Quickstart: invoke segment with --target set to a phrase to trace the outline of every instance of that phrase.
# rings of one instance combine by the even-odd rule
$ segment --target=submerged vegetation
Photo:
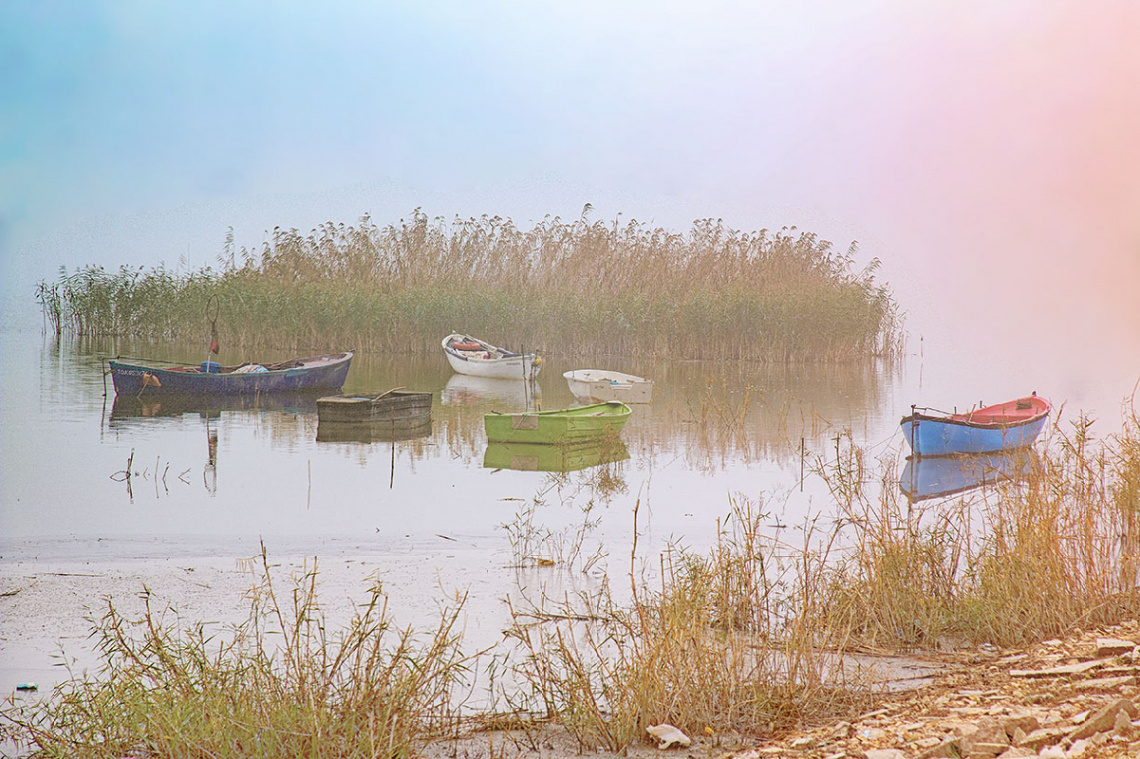
[[[979,498],[943,498],[926,507],[901,501],[892,460],[879,465],[851,445],[815,462],[834,498],[834,524],[819,516],[804,524],[800,547],[767,535],[762,505],[734,497],[717,544],[706,554],[675,547],[658,558],[639,556],[636,539],[640,499],[633,507],[634,539],[627,570],[596,575],[601,556],[565,540],[583,542],[595,517],[590,500],[579,532],[543,533],[529,505],[507,529],[518,562],[593,579],[559,599],[512,597],[506,639],[489,659],[463,652],[457,622],[462,600],[441,613],[438,628],[424,636],[393,631],[379,586],[371,590],[358,615],[339,633],[326,627],[316,601],[315,572],[298,579],[289,603],[279,603],[268,580],[271,566],[263,556],[264,582],[252,596],[252,621],[216,638],[197,627],[174,629],[158,611],[128,622],[111,607],[95,628],[104,662],[102,674],[65,683],[46,701],[0,709],[7,737],[43,756],[414,756],[427,738],[460,725],[455,699],[471,694],[472,679],[487,666],[493,697],[476,724],[529,729],[553,722],[584,746],[619,750],[646,737],[646,727],[669,722],[692,736],[768,735],[824,718],[849,719],[876,697],[874,677],[853,666],[852,652],[940,648],[959,644],[1015,647],[1072,631],[1117,623],[1140,615],[1140,421],[1133,412],[1119,433],[1097,440],[1087,419],[1054,429],[1051,447],[1036,459],[1026,479],[983,492]],[[629,587],[610,580],[625,573]]]
[[[180,275],[163,266],[109,272],[93,265],[39,284],[37,296],[53,329],[83,335],[174,339],[200,335],[207,301],[216,294],[224,305],[218,326],[223,338],[246,347],[354,346],[359,349],[403,352],[434,348],[442,336],[459,329],[514,347],[584,355],[611,354],[759,360],[832,360],[898,353],[902,336],[897,309],[888,288],[876,281],[877,258],[861,271],[854,271],[855,246],[841,254],[814,234],[790,228],[742,232],[710,219],[695,221],[687,235],[638,223],[589,221],[589,205],[575,222],[549,216],[527,231],[498,216],[445,221],[417,211],[398,224],[379,227],[366,215],[356,226],[327,223],[307,234],[277,228],[259,250],[237,249],[231,232],[215,268]]]

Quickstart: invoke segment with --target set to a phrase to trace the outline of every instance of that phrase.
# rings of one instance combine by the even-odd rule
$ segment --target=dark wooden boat
[[[160,361],[141,359],[111,359],[109,365],[116,393],[144,397],[170,394],[193,395],[246,395],[313,390],[336,390],[343,386],[354,353],[350,352],[319,355],[266,363],[246,363],[234,366],[222,366],[209,360],[199,365],[170,365]]]
[[[395,389],[377,394],[355,394],[322,397],[317,400],[318,419],[320,423],[355,424],[385,423],[391,428],[409,428],[423,426],[425,420],[430,422],[432,406],[432,393]]]

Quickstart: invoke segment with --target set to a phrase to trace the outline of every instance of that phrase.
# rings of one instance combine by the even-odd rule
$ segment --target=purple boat
[[[319,355],[263,364],[249,362],[234,366],[223,366],[211,361],[196,365],[166,365],[162,362],[138,359],[113,359],[108,362],[116,393],[120,395],[148,396],[161,395],[241,395],[338,389],[343,386],[354,354],[350,352]]]

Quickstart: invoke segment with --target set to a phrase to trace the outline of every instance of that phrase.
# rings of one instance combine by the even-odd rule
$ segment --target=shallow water
[[[441,600],[466,591],[467,632],[475,646],[494,643],[506,619],[503,600],[507,595],[555,593],[604,573],[629,573],[635,508],[638,554],[648,567],[672,543],[698,549],[711,545],[735,498],[761,503],[769,536],[794,546],[803,541],[801,527],[817,516],[829,525],[836,508],[816,469],[859,445],[874,464],[902,474],[906,452],[897,422],[912,404],[969,406],[996,389],[1009,397],[1064,384],[1069,365],[986,362],[984,372],[956,361],[961,349],[952,341],[923,338],[897,366],[782,366],[615,360],[606,366],[656,381],[653,403],[637,406],[622,435],[623,449],[606,463],[579,462],[567,473],[506,469],[483,435],[483,413],[575,404],[561,372],[585,366],[548,354],[538,386],[454,375],[442,355],[356,355],[344,390],[379,392],[396,386],[435,394],[429,433],[401,440],[319,434],[314,397],[298,396],[209,405],[115,398],[103,359],[116,354],[192,360],[201,347],[169,344],[60,342],[36,329],[3,331],[3,476],[0,482],[0,560],[5,604],[0,639],[0,690],[35,677],[48,684],[63,677],[51,658],[62,638],[69,649],[85,648],[86,614],[101,596],[128,597],[148,580],[166,587],[187,618],[241,605],[206,594],[191,603],[181,577],[217,570],[212,593],[238,595],[249,574],[237,569],[264,544],[272,559],[291,565],[317,556],[342,597],[376,575],[397,598],[392,611],[400,622],[429,624]],[[1112,369],[1071,394],[1080,409],[1101,413],[1111,433],[1116,410],[1136,379]],[[516,568],[524,559],[542,554],[592,571],[576,576]],[[63,577],[80,578],[69,590],[42,589]],[[255,357],[222,354],[225,364]],[[1071,399],[1054,395],[1058,408]]]

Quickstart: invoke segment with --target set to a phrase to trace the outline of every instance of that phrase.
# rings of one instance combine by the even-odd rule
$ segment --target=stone
[[[995,756],[1003,752],[1010,744],[1009,737],[1003,724],[991,721],[980,724],[977,730],[967,735],[963,736],[960,740],[961,751],[964,756],[973,756],[979,752],[986,756]]]
[[[1066,757],[1069,759],[1073,759],[1080,756],[1085,753],[1089,745],[1087,740],[1082,739],[1074,742],[1066,752]]]
[[[1002,724],[1007,733],[1012,738],[1018,728],[1027,734],[1040,727],[1038,718],[1032,714],[1015,714],[1003,719]]]
[[[1117,698],[1092,714],[1080,725],[1069,734],[1069,738],[1075,741],[1082,738],[1086,738],[1096,733],[1109,731],[1114,728],[1117,712],[1124,711],[1130,717],[1134,719],[1137,715],[1137,707],[1127,698]]]
[[[659,725],[647,726],[645,730],[659,741],[658,748],[663,750],[675,745],[685,748],[691,746],[691,739],[676,727],[666,723],[663,723]]]
[[[1040,751],[1046,746],[1057,744],[1068,734],[1068,730],[1061,726],[1047,726],[1030,732],[1019,745],[1028,746]]]
[[[963,755],[960,746],[958,738],[944,740],[937,745],[922,752],[919,759],[957,759]]]
[[[1066,759],[1066,753],[1064,749],[1059,746],[1050,746],[1043,749],[1037,755],[1042,759]]]
[[[1074,683],[1072,687],[1076,690],[1083,691],[1119,692],[1124,687],[1138,684],[1136,676],[1128,675],[1129,676],[1106,677],[1087,680]]]
[[[1110,638],[1096,638],[1096,652],[1097,657],[1101,658],[1126,654],[1132,651],[1137,645],[1135,642],[1126,640]]]
[[[1037,756],[1037,752],[1030,748],[1019,746],[1011,746],[1003,753],[999,755],[999,759],[1024,759]]]
[[[1104,665],[1103,660],[1094,660],[1037,670],[1011,670],[1009,674],[1013,677],[1026,677],[1030,678],[1041,677],[1064,676],[1080,674]]]
[[[866,759],[909,759],[908,755],[900,749],[871,749],[866,752]]]
[[[1113,734],[1124,737],[1130,737],[1134,731],[1134,727],[1126,711],[1120,709],[1116,714],[1114,721]]]

